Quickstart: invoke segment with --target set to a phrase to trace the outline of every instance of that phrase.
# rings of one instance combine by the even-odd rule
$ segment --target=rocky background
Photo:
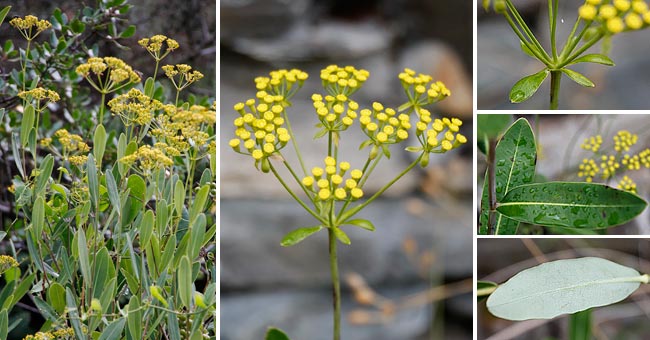
[[[564,76],[561,83],[560,109],[580,110],[637,109],[646,109],[650,106],[646,94],[650,89],[650,61],[647,57],[647,44],[650,40],[650,31],[646,30],[624,33],[613,37],[611,51],[608,55],[617,65],[613,67],[584,63],[571,68],[585,75],[595,83],[595,88],[582,87]],[[508,97],[511,88],[522,77],[538,72],[543,68],[542,64],[521,51],[518,40],[503,16],[484,11],[479,2],[474,2],[478,8],[477,45],[477,106],[479,110],[505,109],[514,110],[537,109],[548,109],[550,86],[550,76],[542,85],[536,94],[526,102],[518,104],[510,104]],[[515,0],[514,3],[544,47],[548,50],[549,42],[548,6],[546,0]],[[558,46],[562,46],[577,17],[577,8],[585,2],[581,0],[560,1],[559,8],[557,39]],[[589,49],[589,53],[602,53],[602,48],[600,43]]]
[[[364,107],[376,100],[394,108],[405,100],[396,76],[406,66],[445,82],[453,95],[435,107],[436,114],[458,116],[464,120],[463,133],[471,137],[472,91],[471,75],[472,45],[472,3],[412,0],[315,1],[310,0],[221,1],[221,81],[220,85],[221,161],[221,340],[262,339],[267,326],[283,328],[292,339],[331,339],[331,287],[325,234],[319,234],[294,247],[284,248],[278,244],[287,231],[313,223],[272,176],[256,171],[250,158],[235,153],[227,146],[233,132],[234,104],[255,95],[253,78],[278,68],[300,68],[311,74],[303,89],[294,98],[290,112],[292,124],[308,167],[322,163],[324,148],[312,139],[316,120],[310,98],[312,93],[321,92],[318,71],[329,64],[351,65],[371,71],[370,79],[354,97]],[[465,148],[432,157],[428,169],[414,171],[403,178],[379,200],[364,210],[360,217],[372,220],[378,229],[374,232],[349,229],[352,246],[339,246],[340,271],[352,284],[343,283],[343,334],[345,339],[471,339],[472,294],[462,294],[442,302],[430,303],[446,295],[430,289],[436,286],[472,278],[472,173],[470,140]],[[377,169],[366,190],[370,195],[406,167],[411,160],[408,153],[393,147],[393,157]],[[353,127],[342,136],[343,157],[354,161],[365,157],[355,151],[362,140],[362,133]],[[471,291],[471,283],[465,280],[455,291]],[[388,308],[406,301],[412,294],[419,294],[403,308]],[[369,295],[376,294],[370,300],[384,309],[362,305]]]

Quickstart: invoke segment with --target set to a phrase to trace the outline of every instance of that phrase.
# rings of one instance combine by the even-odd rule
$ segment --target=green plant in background
[[[480,142],[487,155],[487,167],[480,206],[481,213],[478,230],[478,234],[516,234],[520,222],[561,228],[567,230],[579,230],[592,231],[622,224],[630,220],[642,212],[648,203],[636,195],[626,191],[615,189],[603,184],[566,182],[554,182],[534,183],[537,157],[537,146],[533,132],[526,118],[521,118],[510,125],[511,118],[507,115],[485,115],[478,115],[477,135]],[[501,130],[508,129],[501,135]]]
[[[257,77],[255,83],[258,91],[255,97],[234,106],[239,115],[234,121],[236,138],[228,142],[235,152],[252,157],[256,167],[265,173],[271,172],[298,204],[317,221],[316,225],[297,229],[286,235],[281,242],[282,246],[291,246],[320,231],[328,231],[330,266],[333,288],[334,312],[333,339],[340,339],[340,290],[337,251],[337,240],[348,245],[352,242],[343,229],[344,226],[354,226],[373,231],[376,227],[368,220],[355,218],[356,214],[375,200],[403,176],[418,165],[426,167],[431,153],[444,153],[458,147],[468,141],[459,131],[462,122],[455,118],[432,118],[430,112],[423,107],[448,97],[450,93],[442,82],[433,82],[431,77],[407,69],[398,76],[409,100],[396,110],[375,102],[371,108],[362,109],[351,97],[369,77],[367,70],[359,70],[351,66],[342,67],[331,65],[321,71],[320,78],[327,94],[312,94],[312,99],[315,112],[319,120],[315,140],[326,136],[327,153],[322,165],[308,169],[304,162],[292,130],[287,110],[291,105],[291,100],[309,75],[297,69],[272,71],[269,77]],[[410,135],[419,145],[405,148],[418,155],[412,163],[375,193],[365,200],[364,186],[382,159],[391,157],[390,145],[406,142]],[[348,162],[341,159],[339,151],[342,147],[342,133],[354,125],[356,119],[367,140],[360,145],[361,150],[368,149],[367,158],[361,167],[356,169]],[[288,145],[291,140],[300,164],[300,169],[296,170],[285,158],[282,150]],[[292,190],[278,170],[277,165],[284,166],[301,191],[301,196]],[[410,119],[415,112],[415,120]]]
[[[53,129],[42,120],[63,96],[50,88],[49,78],[37,70],[43,61],[35,51],[49,51],[51,59],[76,41],[73,33],[68,41],[53,33],[51,38],[59,41],[55,50],[32,41],[36,32],[46,35],[48,29],[69,22],[67,16],[58,11],[53,16],[55,25],[31,16],[13,19],[11,24],[28,39],[27,50],[21,50],[21,73],[13,72],[17,87],[3,82],[3,91],[14,91],[22,103],[22,118],[11,139],[13,159],[21,176],[14,176],[11,188],[15,198],[16,218],[9,233],[26,242],[26,249],[17,251],[13,238],[7,238],[12,250],[11,259],[21,259],[22,266],[9,262],[10,269],[5,272],[6,285],[0,291],[0,339],[7,339],[7,335],[21,320],[8,321],[8,314],[23,295],[28,294],[45,321],[38,333],[25,339],[59,338],[64,339],[193,339],[214,338],[216,287],[214,253],[216,227],[214,214],[216,157],[215,127],[216,117],[215,106],[190,96],[188,101],[179,101],[179,93],[201,77],[196,70],[180,89],[172,76],[168,75],[174,87],[168,91],[151,76],[139,87],[140,76],[121,59],[114,57],[83,57],[65,78],[71,88],[65,94],[82,93],[76,89],[88,83],[101,97],[97,110],[84,111],[81,115],[98,118],[92,131],[84,125]],[[167,41],[167,51],[161,54],[162,44],[144,46],[158,63],[168,52],[179,47],[175,40],[155,35],[148,41]],[[102,1],[105,6],[123,6],[124,0]],[[135,33],[135,27],[130,27],[119,36],[126,39]],[[106,104],[111,112],[109,119],[103,119]],[[5,255],[0,257],[0,269],[5,269]],[[83,23],[77,23],[78,35],[84,31]],[[9,11],[8,7],[0,12],[3,18]],[[115,97],[106,103],[107,94]],[[113,126],[106,130],[104,123]]]
[[[495,0],[493,6],[495,12],[503,15],[519,40],[523,52],[536,59],[545,66],[542,70],[519,80],[511,89],[509,96],[511,103],[519,103],[531,98],[550,73],[550,109],[557,109],[562,74],[580,85],[587,87],[595,87],[594,83],[583,75],[568,67],[581,63],[595,63],[614,67],[614,62],[607,56],[611,43],[612,36],[623,32],[641,30],[650,26],[650,10],[645,0],[588,0],[579,8],[573,28],[569,34],[563,47],[559,50],[556,37],[559,0],[548,0],[550,51],[544,48],[517,10],[511,0]],[[586,54],[587,50],[600,41],[603,41],[603,54]],[[490,7],[491,0],[483,0],[483,5],[486,10]]]
[[[640,284],[647,284],[650,279],[648,274],[641,275],[637,270],[597,257],[580,258],[552,261],[521,271],[503,284],[484,282],[478,282],[477,298],[487,299],[486,305],[491,314],[497,317],[510,320],[549,319],[565,314],[570,314],[570,339],[574,340],[591,339],[591,308],[611,305],[626,298],[639,288]]]
[[[607,183],[616,176],[621,174],[625,174],[618,182],[618,188],[637,194],[637,184],[625,173],[642,170],[641,168],[650,168],[650,148],[646,148],[636,153],[631,153],[630,150],[638,141],[638,135],[625,130],[620,130],[612,137],[613,145],[613,152],[611,155],[606,149],[602,147],[603,142],[602,135],[588,136],[581,145],[581,148],[591,152],[593,156],[589,158],[584,158],[579,166],[577,175],[581,178],[584,177],[586,182],[591,182],[597,177],[603,179]]]

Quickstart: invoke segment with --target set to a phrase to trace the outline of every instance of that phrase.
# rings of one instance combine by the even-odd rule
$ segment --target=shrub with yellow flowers
[[[578,177],[584,178],[586,182],[592,182],[595,178],[599,178],[604,181],[608,182],[616,177],[620,177],[617,187],[630,192],[637,193],[637,186],[633,179],[629,177],[627,173],[641,170],[643,168],[650,169],[650,149],[646,148],[636,153],[630,151],[638,143],[638,135],[626,130],[619,130],[612,138],[612,145],[607,148],[602,148],[603,140],[602,135],[598,135],[587,137],[581,145],[581,148],[590,152],[592,156],[588,158],[584,158],[578,169]]]
[[[20,63],[20,70],[8,70],[11,80],[0,77],[0,85],[17,105],[0,110],[0,133],[4,133],[5,117],[10,128],[7,140],[17,172],[11,181],[13,223],[0,231],[0,240],[8,254],[0,255],[0,271],[5,283],[0,294],[0,339],[210,339],[216,336],[215,196],[216,192],[216,107],[213,99],[194,97],[190,86],[203,78],[203,74],[186,64],[158,65],[172,52],[181,48],[176,40],[160,35],[139,39],[136,52],[155,61],[154,77],[146,77],[118,56],[102,56],[99,50],[84,45],[85,30],[101,29],[96,20],[106,20],[106,14],[129,10],[122,0],[100,1],[96,11],[89,7],[83,10],[84,20],[69,17],[58,9],[53,15],[52,22],[30,15],[14,18],[9,22],[27,42],[15,56]],[[27,294],[45,323],[29,333],[9,333],[17,326],[19,302]],[[122,29],[122,23],[111,23],[111,41],[127,39],[135,34],[135,25]],[[12,7],[8,6],[0,10],[0,25]],[[154,79],[159,70],[163,69],[168,79]],[[67,56],[68,50],[83,49]],[[50,40],[64,40],[50,46]],[[9,41],[0,45],[14,47]]]
[[[556,33],[558,24],[559,0],[548,0],[550,51],[544,48],[511,0],[494,0],[493,7],[496,13],[503,15],[518,39],[523,52],[543,64],[543,69],[531,75],[521,78],[511,89],[509,98],[512,103],[520,103],[532,97],[547,77],[551,74],[550,87],[550,109],[557,109],[560,90],[561,79],[563,75],[580,85],[586,87],[595,87],[594,83],[585,76],[568,67],[581,63],[594,63],[614,67],[614,63],[608,56],[612,36],[624,32],[641,30],[650,26],[650,10],[648,4],[645,0],[585,0],[584,4],[579,7],[573,27],[565,41],[564,46],[560,47],[557,41]],[[602,40],[602,53],[586,53],[590,48]],[[488,9],[491,4],[491,0],[482,0],[484,8]]]
[[[351,98],[369,78],[369,71],[349,66],[330,65],[321,71],[320,76],[324,92],[311,94],[314,112],[318,119],[316,140],[323,139],[328,149],[322,164],[308,168],[304,161],[291,126],[289,112],[292,98],[308,79],[308,74],[298,69],[271,71],[268,77],[255,78],[256,96],[234,105],[234,137],[228,143],[235,152],[252,158],[255,167],[263,173],[271,173],[303,209],[315,219],[316,225],[297,229],[286,235],[281,242],[281,246],[292,246],[320,231],[327,231],[329,240],[330,265],[334,295],[334,318],[333,333],[334,339],[340,339],[340,292],[337,255],[337,240],[347,245],[352,242],[344,230],[344,226],[355,226],[372,231],[376,229],[371,221],[354,217],[363,209],[379,197],[403,176],[417,166],[426,167],[431,154],[448,152],[466,143],[468,139],[460,133],[461,120],[456,118],[434,118],[425,107],[446,98],[451,93],[441,81],[434,82],[431,76],[419,74],[407,68],[398,77],[409,100],[395,110],[375,101],[369,108],[364,108]],[[395,177],[385,182],[381,189],[371,195],[364,192],[364,187],[381,161],[391,157],[390,146],[406,143],[409,139],[419,145],[406,147],[407,151],[416,154],[415,160]],[[367,139],[359,146],[367,155],[365,162],[353,165],[349,160],[341,159],[339,152],[343,147],[341,134],[356,128],[356,125]],[[299,168],[287,162],[287,149],[293,149],[298,159]],[[300,187],[301,193],[294,192],[286,181],[293,181]],[[291,174],[290,178],[283,178],[279,168],[285,168]]]

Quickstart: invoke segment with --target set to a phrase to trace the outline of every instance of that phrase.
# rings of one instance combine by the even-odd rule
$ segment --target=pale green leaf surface
[[[643,277],[636,270],[601,258],[587,257],[583,258],[553,261],[530,268],[520,272],[498,287],[490,296],[487,301],[487,308],[494,315],[501,318],[512,320],[549,319],[564,314],[569,314],[585,310],[589,308],[608,305],[623,300],[638,288]]]

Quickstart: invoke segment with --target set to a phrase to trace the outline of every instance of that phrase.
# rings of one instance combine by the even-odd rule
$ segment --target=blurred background
[[[617,66],[611,67],[595,64],[584,63],[570,68],[581,73],[593,81],[597,85],[593,88],[582,87],[563,75],[561,84],[560,109],[647,109],[650,105],[645,95],[650,89],[650,61],[647,57],[647,44],[650,40],[650,31],[644,30],[623,33],[613,37],[611,51],[608,55]],[[543,64],[525,54],[520,48],[519,41],[502,15],[498,15],[491,10],[487,12],[482,8],[480,1],[474,1],[478,12],[477,35],[477,106],[479,110],[500,109],[548,109],[550,82],[550,77],[544,82],[536,94],[526,102],[518,104],[510,104],[508,97],[511,88],[522,77],[535,73],[543,69]],[[515,5],[543,46],[548,50],[549,42],[548,5],[547,0],[512,0]],[[558,46],[563,46],[565,39],[575,22],[578,7],[583,4],[584,0],[567,0],[559,2],[557,35]],[[601,42],[590,48],[589,53],[602,53]]]
[[[435,106],[433,115],[457,116],[464,120],[462,133],[471,137],[472,125],[472,4],[468,2],[409,0],[316,1],[310,0],[221,0],[221,155],[221,340],[261,339],[268,326],[283,328],[292,339],[331,339],[331,288],[326,235],[321,233],[294,247],[282,248],[279,241],[289,230],[313,224],[311,218],[296,204],[271,175],[255,171],[252,159],[235,153],[227,146],[234,133],[232,122],[238,115],[232,107],[236,103],[255,96],[254,78],[279,68],[299,68],[311,74],[305,86],[292,100],[291,123],[308,167],[321,164],[325,154],[320,143],[313,142],[314,125],[317,121],[310,98],[312,93],[323,93],[318,77],[320,69],[330,64],[350,65],[370,71],[370,79],[353,98],[366,108],[374,101],[381,101],[385,106],[396,107],[406,100],[397,77],[405,66],[443,81],[450,88],[452,96]],[[471,144],[470,140],[465,147],[443,155],[433,155],[428,168],[411,172],[359,215],[376,223],[377,231],[349,230],[352,246],[339,246],[339,264],[343,279],[343,338],[348,339],[471,339],[472,294],[460,294],[471,290],[472,264],[472,180]],[[413,161],[407,152],[393,147],[391,159],[378,168],[364,190],[369,196]],[[354,164],[365,160],[365,155],[355,151],[363,138],[356,126],[342,134],[343,156]],[[441,284],[459,282],[446,290],[434,289]],[[368,301],[366,292],[376,296]]]
[[[482,238],[477,241],[477,279],[499,283],[503,283],[520,271],[537,265],[541,263],[555,260],[591,256],[604,258],[635,269],[642,273],[650,273],[650,239],[579,239],[575,238],[559,239],[490,239]],[[625,300],[609,306],[592,309],[592,334],[595,339],[646,339],[650,331],[650,290],[647,284],[642,286]],[[564,315],[551,320],[531,320],[515,322],[494,317],[489,313],[484,300],[478,303],[477,313],[478,323],[478,339],[502,340],[511,339],[568,339],[568,317]]]
[[[525,117],[531,125],[536,138],[538,150],[535,181],[568,181],[585,182],[585,177],[578,177],[579,166],[585,158],[592,159],[599,165],[601,155],[615,155],[619,161],[620,167],[613,178],[604,181],[601,176],[602,172],[593,178],[593,183],[601,183],[616,187],[625,174],[637,184],[637,194],[646,200],[650,199],[650,172],[647,167],[641,165],[639,170],[631,171],[624,171],[625,165],[620,164],[623,154],[636,155],[650,147],[650,121],[648,115],[632,114],[604,114],[592,115],[588,114],[572,115],[548,114],[546,115],[513,115],[513,122],[520,117]],[[631,221],[623,225],[601,230],[596,232],[601,234],[642,235],[650,234],[650,213],[647,208],[643,213]],[[556,234],[591,233],[587,230],[562,228],[551,228],[521,223],[519,229],[520,234]],[[620,131],[626,131],[637,135],[638,139],[628,152],[615,152],[613,138]],[[479,152],[477,162],[478,201],[480,200],[486,166],[486,156]],[[597,156],[591,151],[580,148],[586,139],[600,134],[603,141]]]

